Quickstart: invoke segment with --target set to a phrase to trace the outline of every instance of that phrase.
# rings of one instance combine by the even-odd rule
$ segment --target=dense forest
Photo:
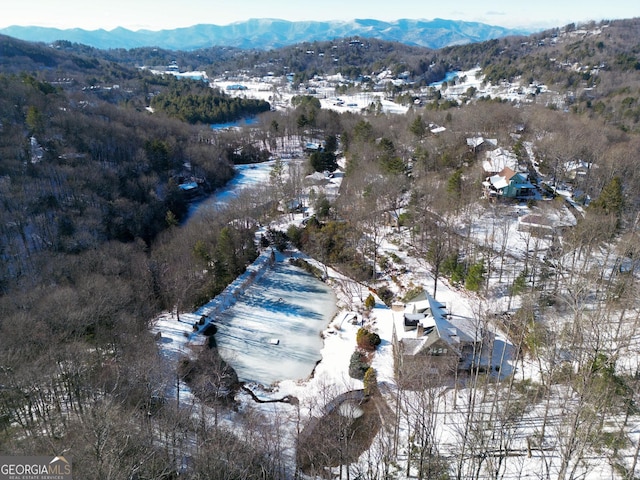
[[[177,379],[160,355],[149,325],[161,311],[189,312],[218,294],[250,265],[262,248],[295,246],[313,258],[370,288],[387,304],[416,289],[416,284],[398,286],[397,259],[378,254],[386,231],[436,279],[442,277],[485,307],[481,318],[494,319],[488,305],[499,289],[519,308],[495,320],[517,348],[517,361],[541,365],[540,379],[515,377],[495,383],[492,376],[470,375],[463,385],[473,401],[454,453],[442,454],[436,441],[435,419],[443,397],[433,377],[420,377],[420,388],[398,389],[395,398],[368,405],[388,422],[408,423],[413,434],[404,440],[390,432],[370,454],[360,478],[407,478],[397,466],[399,443],[406,441],[406,470],[413,464],[418,478],[504,478],[507,463],[519,457],[510,448],[519,421],[536,409],[552,427],[531,440],[530,450],[560,457],[561,468],[543,472],[545,478],[580,478],[596,453],[618,478],[635,479],[640,452],[632,430],[640,401],[637,368],[621,369],[624,350],[637,341],[636,302],[640,176],[638,20],[561,28],[526,38],[512,38],[433,51],[372,40],[348,39],[305,44],[269,52],[217,49],[195,52],[165,52],[154,49],[101,51],[60,41],[50,47],[0,37],[0,450],[12,454],[69,452],[77,479],[270,478],[325,475],[320,465],[344,454],[337,431],[326,425],[329,444],[325,458],[319,442],[301,432],[321,427],[297,413],[298,464],[292,472],[286,460],[283,418],[267,418],[234,400],[235,390],[217,396],[227,366],[208,349],[194,362],[183,359],[178,374],[199,379],[199,403],[180,402],[165,395]],[[525,85],[540,82],[563,94],[564,104],[520,104],[482,97],[448,104],[448,109],[414,106],[404,116],[373,110],[360,114],[328,111],[303,86],[314,76],[340,72],[351,81],[387,68],[399,76],[408,71],[407,91],[441,78],[446,71],[479,65],[491,84],[521,79]],[[502,205],[479,200],[485,175],[479,152],[469,149],[466,138],[481,134],[515,153],[519,164],[535,181],[552,178],[546,186],[570,182],[581,194],[566,207],[576,213],[577,225],[558,234],[544,259],[537,255],[540,239],[531,234],[523,260],[472,238],[473,222],[491,223],[494,233],[505,227]],[[206,196],[233,178],[235,164],[265,160],[282,144],[322,141],[325,151],[307,154],[300,171],[288,171],[277,161],[265,188],[243,192],[225,206],[187,221],[191,199],[180,186],[193,181]],[[230,97],[199,82],[154,75],[138,65],[167,65],[174,61],[214,76],[228,72],[295,74],[293,85],[301,87],[288,110],[274,111],[267,102]],[[337,156],[343,157],[341,193],[335,200],[314,193],[308,200],[316,215],[304,224],[270,230],[258,245],[254,240],[258,228],[291,213],[281,206],[300,196],[306,173],[338,170]],[[375,380],[366,364],[380,342],[369,332],[362,332],[353,364],[370,389]],[[215,133],[207,124],[248,115],[258,115],[255,125]],[[539,214],[566,206],[563,197],[524,205]],[[239,410],[237,429],[216,422],[218,411]],[[596,166],[574,179],[566,164],[579,160]],[[216,410],[215,425],[205,414],[205,406]],[[430,125],[444,126],[444,132],[432,133]]]
[[[168,90],[153,97],[150,104],[152,108],[159,110],[188,123],[203,123],[207,124],[224,123],[243,118],[254,116],[269,110],[271,106],[266,101],[243,98],[230,98],[212,89],[202,82],[181,81],[170,76],[166,78],[169,84]]]

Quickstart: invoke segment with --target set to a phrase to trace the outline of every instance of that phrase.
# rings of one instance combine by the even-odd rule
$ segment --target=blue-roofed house
[[[508,167],[504,167],[500,172],[493,176],[487,177],[483,184],[485,195],[488,199],[497,197],[518,199],[525,198],[535,195],[536,187],[530,182],[525,174],[517,173]]]

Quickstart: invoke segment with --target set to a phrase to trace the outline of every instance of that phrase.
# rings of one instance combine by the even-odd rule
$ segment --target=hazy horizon
[[[488,2],[465,0],[428,4],[415,0],[397,0],[393,2],[378,0],[354,0],[350,2],[327,0],[318,5],[278,0],[267,2],[260,0],[238,0],[229,8],[229,2],[205,0],[186,0],[182,2],[163,0],[140,0],[133,2],[122,0],[113,0],[109,2],[92,2],[90,10],[84,0],[64,0],[58,3],[47,0],[33,0],[28,2],[11,0],[0,19],[0,29],[12,26],[34,26],[65,29],[76,28],[87,30],[111,30],[120,27],[132,30],[168,30],[202,24],[227,25],[252,19],[278,19],[290,21],[351,21],[355,19],[372,19],[384,21],[395,21],[401,19],[428,20],[438,18],[482,23],[509,28],[538,29],[564,26],[569,23],[640,17],[640,1],[630,5],[627,0],[612,0],[605,3],[592,0],[561,2],[546,0],[521,4],[511,1],[500,0]]]

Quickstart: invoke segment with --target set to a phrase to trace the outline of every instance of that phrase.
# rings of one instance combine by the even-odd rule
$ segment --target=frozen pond
[[[200,201],[195,202],[190,205],[188,215],[190,219],[196,212],[213,208],[224,205],[237,196],[243,189],[257,186],[268,182],[270,173],[275,161],[262,162],[264,163],[240,165],[235,165],[236,174],[224,187],[217,190],[210,196]]]
[[[210,127],[214,130],[224,130],[233,128],[237,128],[245,126],[257,124],[258,120],[256,117],[248,117],[235,121],[231,122],[211,124]]]
[[[232,179],[223,187],[217,190],[211,195],[190,205],[187,217],[190,218],[200,211],[205,211],[226,205],[234,198],[235,198],[245,189],[250,188],[254,188],[261,185],[268,185],[271,172],[276,160],[252,164],[243,164],[234,166],[236,173]],[[291,163],[300,160],[295,160],[287,159],[282,161],[286,171]]]
[[[444,79],[441,80],[436,82],[429,84],[430,87],[434,86],[432,87],[440,86],[445,82],[449,83],[450,82],[455,78],[460,76],[461,72],[459,71],[451,71],[446,73]]]
[[[336,298],[331,288],[303,270],[290,264],[287,260],[280,260],[240,295],[233,306],[212,320],[219,329],[215,336],[221,356],[237,371],[240,380],[268,385],[283,380],[295,380],[307,378],[321,358],[320,351],[324,345],[320,335],[337,312]]]
[[[324,347],[320,334],[336,314],[336,298],[331,288],[303,270],[294,266],[278,254],[278,261],[237,297],[233,306],[220,314],[214,315],[213,322],[219,328],[215,337],[221,355],[236,370],[241,381],[256,382],[266,385],[282,380],[292,379],[296,380],[308,377],[321,357],[320,350]],[[236,175],[224,188],[216,191],[214,195],[191,207],[190,216],[227,203],[244,189],[267,183],[275,160],[258,164],[236,166]]]

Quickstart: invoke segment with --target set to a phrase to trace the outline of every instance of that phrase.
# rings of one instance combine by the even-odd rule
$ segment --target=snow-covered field
[[[291,89],[288,85],[275,82],[253,80],[240,81],[214,80],[211,85],[219,88],[230,96],[257,99],[271,102],[275,108],[283,109],[290,108],[292,97],[303,94]],[[388,113],[403,114],[408,111],[408,107],[400,105],[386,99],[384,92],[363,92],[336,96],[335,87],[317,89],[315,96],[319,98],[322,108],[342,112],[359,112],[379,102],[383,112]],[[242,85],[243,89],[228,90],[235,85]]]

